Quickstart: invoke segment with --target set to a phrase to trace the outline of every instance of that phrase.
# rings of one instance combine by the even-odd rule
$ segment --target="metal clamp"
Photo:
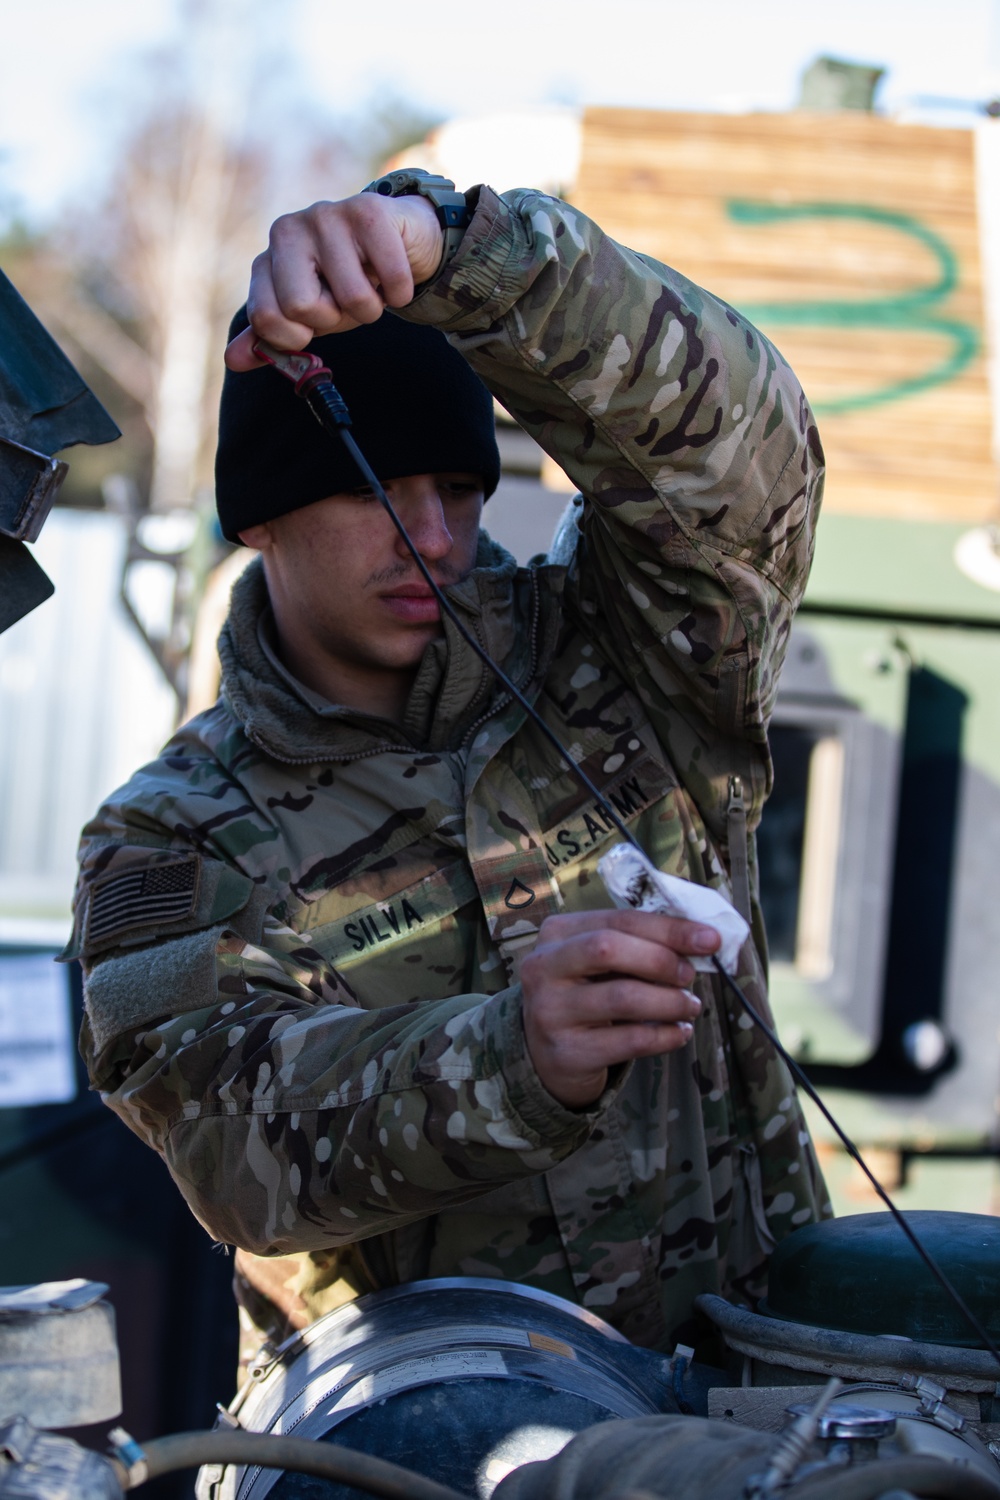
[[[898,1383],[902,1389],[914,1392],[921,1398],[916,1414],[926,1418],[942,1429],[954,1434],[960,1434],[967,1428],[968,1420],[947,1404],[947,1388],[925,1375],[904,1374]]]
[[[144,1483],[148,1477],[148,1467],[145,1452],[136,1440],[123,1427],[116,1427],[109,1432],[108,1438],[114,1456],[126,1471],[128,1489],[134,1488]]]

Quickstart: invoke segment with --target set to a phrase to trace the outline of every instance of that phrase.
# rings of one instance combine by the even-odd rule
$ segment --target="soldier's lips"
[[[416,624],[435,623],[440,620],[440,607],[434,594],[424,587],[412,586],[401,586],[388,593],[381,595],[382,601],[396,618],[403,622]]]

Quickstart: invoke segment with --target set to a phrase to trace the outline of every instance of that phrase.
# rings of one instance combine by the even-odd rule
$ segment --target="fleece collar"
[[[219,639],[223,697],[250,740],[273,759],[297,764],[350,760],[391,749],[459,749],[479,722],[500,707],[506,697],[495,678],[446,618],[442,636],[429,644],[420,663],[400,725],[339,705],[328,703],[295,680],[266,646],[273,624],[262,563],[258,557],[249,566],[234,586],[230,612]],[[512,556],[482,532],[474,570],[461,582],[445,590],[466,627],[523,691],[534,694],[552,655],[564,569],[542,565],[520,570]]]

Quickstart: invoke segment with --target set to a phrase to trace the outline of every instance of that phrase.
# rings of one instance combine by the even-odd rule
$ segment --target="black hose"
[[[888,1492],[908,1491],[922,1500],[1000,1500],[1000,1482],[995,1482],[978,1470],[962,1463],[954,1463],[932,1457],[908,1456],[853,1464],[847,1468],[837,1467],[814,1475],[789,1489],[789,1500],[879,1500]]]
[[[383,1459],[324,1441],[234,1430],[179,1433],[156,1439],[143,1445],[147,1473],[139,1483],[179,1470],[209,1464],[253,1466],[305,1473],[357,1488],[387,1500],[470,1500],[465,1495],[431,1479]]]
[[[996,1365],[986,1349],[911,1341],[895,1341],[871,1334],[862,1334],[802,1324],[792,1324],[739,1307],[712,1293],[699,1293],[694,1305],[721,1331],[728,1344],[739,1353],[748,1353],[768,1363],[788,1365],[788,1353],[799,1359],[796,1369],[818,1370],[856,1383],[859,1366],[868,1367],[866,1381],[897,1383],[901,1373],[930,1374],[950,1389],[975,1393],[994,1390]]]

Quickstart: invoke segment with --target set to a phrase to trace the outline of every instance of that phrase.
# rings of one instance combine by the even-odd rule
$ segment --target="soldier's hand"
[[[685,955],[706,955],[718,949],[720,937],[712,928],[658,914],[608,910],[549,917],[542,925],[536,946],[521,968],[523,1018],[528,1048],[538,1076],[549,1093],[568,1108],[584,1108],[595,1102],[605,1089],[609,1067],[635,1058],[677,1050],[689,1040],[702,1005],[686,988],[696,973]]]
[[[233,370],[248,370],[261,364],[252,354],[253,341],[259,337],[281,349],[300,350],[316,335],[348,330],[376,320],[386,307],[404,307],[413,297],[414,287],[433,275],[442,256],[442,231],[432,204],[418,195],[391,199],[367,192],[339,202],[319,202],[306,209],[279,217],[271,227],[268,249],[254,260],[247,303],[251,327],[232,341],[226,352],[226,363]]]

